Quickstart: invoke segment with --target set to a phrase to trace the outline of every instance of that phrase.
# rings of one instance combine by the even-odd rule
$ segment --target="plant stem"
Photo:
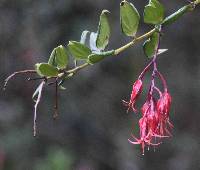
[[[132,41],[125,45],[115,50],[114,56],[115,55],[117,55],[125,50],[130,47],[134,45],[135,43],[140,41],[151,36],[156,30],[156,28],[153,29],[146,33],[138,37],[133,39]]]
[[[5,79],[4,84],[4,88],[3,89],[5,90],[7,86],[8,81],[17,75],[22,74],[29,74],[36,73],[36,71],[34,70],[22,70],[24,71],[19,71],[15,72]]]
[[[77,67],[76,67],[73,69],[66,71],[66,73],[70,74],[71,73],[75,73],[80,70],[90,65],[89,63],[85,63],[81,65]]]
[[[55,99],[54,112],[53,117],[55,120],[58,116],[58,80],[56,80],[55,87]]]

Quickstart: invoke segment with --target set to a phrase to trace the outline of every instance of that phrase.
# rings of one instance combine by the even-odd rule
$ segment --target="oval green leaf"
[[[56,48],[54,48],[53,51],[52,51],[48,61],[48,64],[53,65],[51,66],[56,66],[55,59],[55,54]]]
[[[113,55],[114,54],[114,50],[110,50],[112,51],[103,52],[98,54],[92,54],[88,56],[88,62],[89,64],[93,64],[97,63],[101,61],[107,57]]]
[[[53,49],[53,50],[49,58],[48,64],[53,65],[51,66],[58,67],[60,69],[65,69],[67,67],[69,58],[66,50],[64,46],[61,45],[57,47]]]
[[[164,17],[164,6],[157,0],[150,0],[148,5],[145,6],[144,13],[144,22],[148,24],[155,24],[153,25],[159,24],[163,21]]]
[[[159,33],[155,32],[156,33],[153,33],[151,37],[147,40],[145,41],[143,45],[143,49],[145,54],[148,58],[152,58],[156,51],[158,45],[159,39]]]
[[[57,47],[55,51],[55,61],[57,65],[58,68],[61,69],[65,69],[67,67],[69,58],[66,50],[64,46],[61,45]]]
[[[120,4],[120,22],[122,31],[125,35],[130,36],[135,36],[136,32],[137,32],[140,18],[140,16],[137,10],[132,3],[130,3],[126,1],[122,1]]]
[[[58,75],[59,73],[57,68],[52,66],[53,65],[51,65],[47,63],[37,63],[36,65],[35,63],[35,68],[37,72],[40,76],[53,77]]]
[[[169,16],[165,18],[162,24],[164,25],[168,25],[171,24],[177,20],[183,15],[187,12],[191,10],[191,6],[189,5],[187,5],[181,8],[177,11]]]
[[[91,53],[91,51],[88,47],[83,44],[79,42],[73,41],[69,41],[68,48],[71,53],[75,59],[79,60],[83,59],[81,60],[86,60]]]
[[[110,25],[108,19],[108,14],[111,13],[107,10],[103,10],[100,16],[100,19],[97,33],[97,37],[96,44],[97,48],[101,49],[99,50],[104,50],[107,45],[108,45],[110,34]]]

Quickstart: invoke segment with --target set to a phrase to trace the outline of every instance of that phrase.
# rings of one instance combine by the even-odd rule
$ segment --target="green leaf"
[[[53,66],[56,66],[55,61],[55,54],[56,48],[54,48],[53,51],[52,51],[48,61],[48,65],[49,64]]]
[[[144,13],[144,22],[148,24],[159,24],[163,21],[164,15],[164,6],[157,0],[150,0],[148,5],[145,6]]]
[[[58,69],[63,69],[67,67],[68,63],[68,58],[69,58],[66,50],[64,46],[61,45],[57,47],[53,49],[53,50],[49,58],[48,64],[52,65],[53,66],[60,68]]]
[[[183,15],[187,12],[191,10],[191,6],[189,5],[187,5],[181,8],[177,11],[169,16],[165,18],[162,24],[164,25],[168,25],[171,24],[177,20]]]
[[[86,60],[91,53],[91,51],[88,47],[83,44],[79,42],[73,41],[69,41],[68,48],[75,59],[79,60],[84,59],[82,60]]]
[[[61,45],[57,47],[55,51],[55,61],[57,65],[58,68],[61,69],[65,69],[67,67],[68,63],[68,58],[69,58],[66,50],[65,47],[64,47]]]
[[[148,58],[152,58],[156,51],[157,45],[158,47],[159,37],[159,33],[155,32],[156,33],[153,33],[151,37],[147,40],[145,41],[143,45],[143,49],[145,54]]]
[[[98,54],[92,54],[88,56],[88,63],[90,64],[94,64],[101,61],[107,57],[113,55],[114,54],[114,50],[110,50],[112,51],[102,52]]]
[[[37,63],[36,65],[35,63],[35,68],[37,72],[40,76],[53,77],[58,75],[59,73],[57,68],[52,66],[53,65],[51,65],[47,63]]]
[[[128,36],[135,36],[136,32],[137,32],[140,18],[140,16],[137,10],[132,3],[130,3],[126,1],[122,1],[120,4],[120,18],[121,28],[123,33]]]
[[[110,34],[110,25],[108,19],[108,14],[111,13],[107,10],[103,10],[100,16],[100,18],[97,34],[98,34],[97,37],[96,44],[97,48],[102,49],[100,50],[104,50],[107,45],[108,45]]]

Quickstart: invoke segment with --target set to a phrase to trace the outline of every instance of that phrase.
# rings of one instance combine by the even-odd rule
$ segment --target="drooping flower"
[[[163,138],[171,136],[170,129],[168,129],[173,127],[172,123],[170,123],[169,118],[170,109],[171,103],[171,97],[168,91],[167,84],[165,79],[163,75],[158,71],[157,62],[157,57],[159,49],[159,42],[156,48],[155,53],[152,58],[150,62],[144,69],[139,76],[137,80],[133,85],[133,86],[129,102],[123,101],[123,103],[128,107],[127,112],[131,107],[134,112],[137,112],[135,105],[138,98],[141,93],[143,84],[142,83],[144,77],[147,72],[151,70],[151,67],[153,67],[151,77],[148,93],[147,91],[147,98],[142,107],[141,108],[141,113],[142,117],[138,121],[140,133],[139,131],[139,137],[137,137],[133,134],[131,134],[132,139],[128,139],[129,142],[133,144],[140,144],[142,149],[142,153],[144,154],[145,146],[157,146],[161,144]],[[156,79],[154,78],[158,78],[161,82],[163,86],[163,92],[156,84]],[[160,37],[159,40],[160,42]]]
[[[135,144],[139,144],[141,145],[142,153],[144,154],[145,145],[152,146],[159,146],[157,145],[161,144],[161,142],[157,143],[153,143],[152,140],[153,136],[154,137],[151,132],[152,131],[148,129],[148,121],[147,117],[142,117],[139,121],[140,134],[140,138],[139,139],[134,136],[133,134],[131,135],[134,140],[135,141],[128,139],[128,140],[130,143]]]
[[[169,118],[169,114],[171,105],[171,97],[169,93],[168,92],[164,92],[160,98],[157,103],[157,108],[158,112],[167,118],[168,116]]]
[[[157,103],[157,109],[159,117],[159,131],[160,135],[170,135],[171,137],[171,134],[169,130],[168,131],[168,127],[173,128],[173,126],[169,119],[169,115],[171,104],[171,97],[169,93],[168,92],[164,92],[160,98]]]
[[[130,110],[131,107],[133,111],[136,112],[137,112],[136,108],[135,107],[135,103],[137,99],[141,93],[142,89],[142,80],[140,79],[138,79],[133,85],[131,94],[129,102],[123,100],[124,105],[128,107],[127,112]]]
[[[156,116],[157,116],[156,105],[155,101],[153,98],[149,101],[148,99],[142,107],[141,109],[142,117],[139,121],[140,135],[139,139],[137,138],[133,135],[132,136],[135,141],[133,141],[129,139],[129,142],[133,144],[141,144],[142,152],[144,155],[144,151],[145,145],[152,146],[156,146],[160,144],[161,144],[161,142],[157,143],[154,143],[152,142],[154,138],[159,137],[163,137],[156,133],[156,131],[158,124],[158,120]]]

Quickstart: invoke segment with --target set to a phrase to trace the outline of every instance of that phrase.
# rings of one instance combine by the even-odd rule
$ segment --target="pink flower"
[[[139,121],[140,133],[140,137],[139,139],[134,136],[133,134],[131,135],[135,141],[133,141],[129,139],[128,140],[130,143],[135,144],[141,144],[142,153],[144,154],[145,145],[152,146],[157,146],[162,143],[152,143],[152,138],[154,137],[151,132],[152,131],[148,129],[148,119],[146,117],[142,117]]]
[[[157,108],[158,112],[167,118],[168,117],[169,117],[170,108],[171,104],[171,99],[172,101],[170,94],[168,92],[164,92],[160,98],[157,103]]]
[[[164,92],[160,98],[157,102],[157,108],[159,119],[159,131],[160,135],[170,135],[171,137],[171,134],[169,130],[168,131],[168,127],[173,128],[172,122],[171,124],[169,120],[169,115],[171,104],[171,99],[172,101],[170,94],[168,92]]]
[[[141,110],[142,116],[145,116],[147,113],[150,107],[150,105],[149,101],[146,101],[144,105],[142,106]]]
[[[153,67],[153,71],[151,76],[151,80],[146,100],[141,108],[141,113],[142,117],[140,118],[138,123],[140,132],[138,138],[134,136],[136,135],[131,134],[132,139],[128,139],[129,142],[133,144],[137,144],[141,145],[142,151],[143,155],[144,154],[145,146],[157,146],[162,143],[161,142],[162,139],[171,136],[170,130],[174,127],[173,126],[171,122],[170,124],[169,117],[170,110],[171,104],[171,99],[172,101],[170,94],[168,93],[166,80],[164,78],[162,74],[158,71],[157,66],[156,59],[157,53],[156,53],[153,58],[151,62],[146,66],[140,75],[138,79],[133,85],[132,91],[131,94],[129,102],[123,101],[124,105],[128,107],[127,112],[132,108],[133,112],[137,112],[135,105],[136,101],[141,93],[143,84],[142,81],[147,71],[149,71],[151,66]],[[157,87],[156,82],[156,77],[158,77],[162,83],[163,85],[164,92],[163,92]]]
[[[146,101],[142,107],[141,109],[142,117],[139,121],[140,135],[139,139],[138,137],[137,139],[133,134],[131,135],[134,140],[130,140],[129,138],[129,142],[133,144],[141,144],[142,152],[144,154],[145,145],[152,146],[157,146],[162,143],[161,142],[155,143],[153,142],[156,141],[156,137],[157,138],[161,139],[165,137],[170,137],[165,135],[165,134],[169,134],[169,132],[166,126],[166,123],[169,121],[164,121],[169,119],[164,119],[164,118],[157,109],[157,104],[156,100],[152,97],[151,99]],[[164,99],[171,99],[169,98],[165,96]],[[170,102],[165,102],[168,103]]]
[[[129,102],[123,100],[124,105],[128,107],[127,112],[130,110],[131,107],[133,111],[136,112],[138,111],[135,109],[135,103],[137,99],[141,93],[142,89],[142,83],[141,79],[138,79],[133,85],[131,95]]]

